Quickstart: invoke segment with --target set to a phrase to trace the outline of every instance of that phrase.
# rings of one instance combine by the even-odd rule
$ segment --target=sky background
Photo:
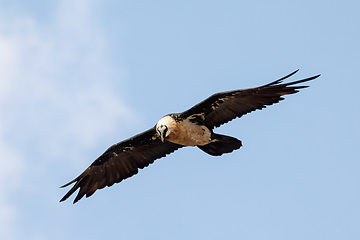
[[[360,28],[359,1],[327,1],[321,0],[275,1],[88,1],[82,0],[36,1],[0,1],[0,239],[16,240],[79,239],[272,239],[360,239],[360,193],[359,106]],[[92,196],[73,205],[74,196],[60,204],[59,199],[69,190],[58,187],[75,178],[111,145],[154,126],[163,115],[186,110],[215,92],[254,87],[273,81],[297,69],[301,70],[289,80],[296,80],[322,73],[321,77],[309,83],[310,87],[275,105],[233,121],[214,131],[241,139],[244,146],[238,151],[214,158],[195,148],[183,148],[142,170],[135,176],[111,187],[98,191]]]

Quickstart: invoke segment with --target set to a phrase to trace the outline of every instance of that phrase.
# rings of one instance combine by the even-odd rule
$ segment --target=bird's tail
[[[239,149],[242,145],[241,141],[233,137],[218,134],[212,133],[212,142],[206,145],[200,146],[198,146],[200,149],[209,154],[215,156],[219,156],[225,153],[229,153],[233,151],[234,150]]]

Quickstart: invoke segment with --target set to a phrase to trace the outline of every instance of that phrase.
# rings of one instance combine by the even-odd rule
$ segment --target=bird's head
[[[166,117],[161,118],[157,124],[156,125],[156,130],[160,137],[162,142],[165,142],[166,138],[171,134],[174,133],[174,127],[176,126],[176,122],[175,121],[172,117],[168,116],[164,116]]]

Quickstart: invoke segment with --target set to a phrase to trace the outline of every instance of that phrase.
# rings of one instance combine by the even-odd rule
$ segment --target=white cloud
[[[24,175],[31,176],[44,173],[38,172],[34,169],[41,165],[46,168],[50,163],[44,159],[52,155],[68,156],[72,146],[87,148],[95,145],[98,139],[110,133],[112,129],[125,122],[130,123],[134,118],[134,114],[122,103],[118,93],[111,86],[111,77],[114,72],[107,57],[106,39],[97,20],[96,10],[98,6],[93,1],[75,0],[64,0],[59,2],[59,6],[54,18],[40,23],[30,16],[18,15],[4,11],[0,13],[0,144],[1,157],[0,162],[0,224],[7,230],[0,232],[0,239],[11,239],[18,213],[16,207],[10,202],[12,193],[25,187]],[[26,155],[31,151],[36,152],[42,159]]]
[[[27,17],[17,18],[7,16],[2,18],[0,28],[2,32],[0,38],[1,64],[0,68],[10,69],[2,79],[1,87],[6,90],[6,99],[2,99],[2,103],[10,103],[4,109],[12,113],[7,117],[11,124],[19,120],[20,115],[27,117],[31,124],[42,123],[42,127],[53,127],[52,123],[43,118],[49,118],[62,116],[66,119],[63,133],[71,133],[79,141],[92,145],[98,135],[111,129],[117,119],[131,120],[133,114],[119,101],[118,94],[111,87],[109,79],[111,75],[106,53],[106,43],[102,32],[96,21],[92,1],[71,1],[65,0],[60,3],[59,10],[53,22],[42,25]],[[3,33],[10,30],[8,36]]]

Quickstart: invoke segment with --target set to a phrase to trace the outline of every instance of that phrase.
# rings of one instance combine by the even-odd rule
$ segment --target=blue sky
[[[10,239],[132,239],[360,239],[359,138],[358,73],[360,52],[359,3],[355,1],[251,1],[87,1],[83,0],[41,1],[16,1],[0,1],[0,160],[0,239]],[[221,157],[212,157],[195,148],[184,148],[140,171],[138,175],[113,186],[96,192],[92,197],[73,205],[71,199],[63,203],[57,202],[68,191],[59,187],[74,178],[111,145],[154,126],[160,118],[168,113],[184,111],[215,92],[260,86],[300,68],[292,81],[322,73],[321,77],[309,83],[311,87],[267,109],[249,114],[214,131],[242,139],[243,147],[239,150]]]

